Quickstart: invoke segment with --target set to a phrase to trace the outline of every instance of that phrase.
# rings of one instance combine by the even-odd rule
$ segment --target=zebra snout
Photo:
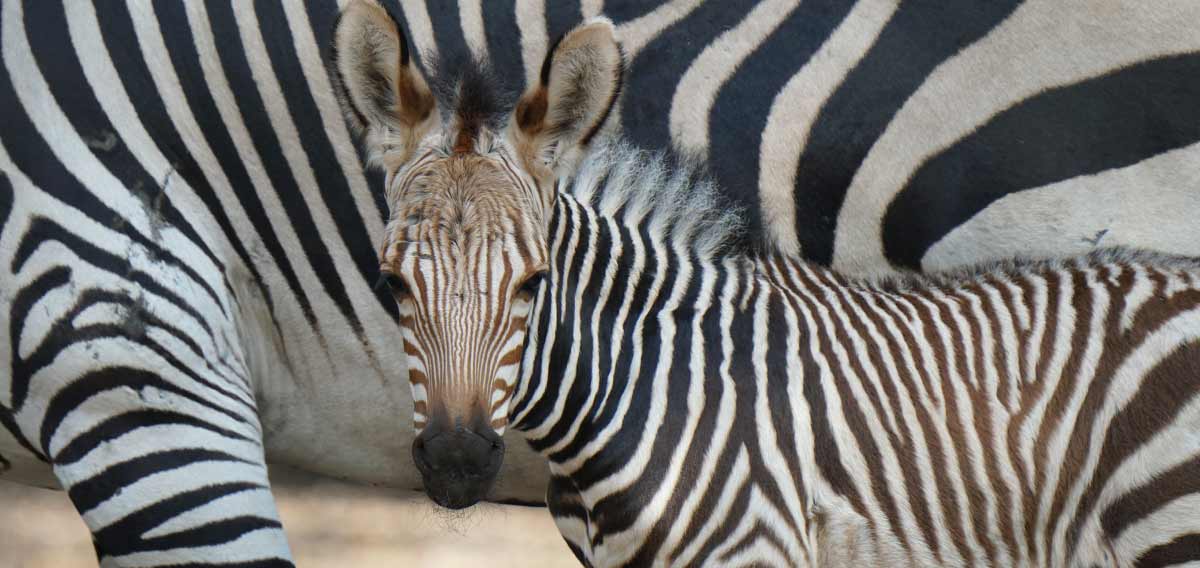
[[[439,427],[436,423],[426,427],[413,442],[413,458],[422,476],[427,495],[439,505],[453,509],[459,509],[471,506],[484,498],[494,482],[503,460],[504,450],[504,440],[488,426],[466,428],[460,425],[452,428]]]

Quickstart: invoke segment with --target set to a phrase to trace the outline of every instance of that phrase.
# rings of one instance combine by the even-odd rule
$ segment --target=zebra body
[[[614,22],[628,62],[628,80],[610,126],[641,148],[677,147],[705,157],[723,196],[747,212],[748,233],[786,251],[852,274],[885,274],[905,270],[937,271],[1019,256],[1079,255],[1098,247],[1124,246],[1190,256],[1200,256],[1200,229],[1190,220],[1200,216],[1200,118],[1193,102],[1200,94],[1199,5],[1189,0],[1166,0],[1149,9],[1140,1],[968,0],[947,5],[878,0],[681,1],[611,0],[604,2],[386,2],[418,50],[450,61],[466,53],[489,62],[516,89],[535,84],[546,46],[584,19],[603,14]]]
[[[1109,251],[1073,260],[993,266],[975,273],[880,284],[853,280],[816,265],[788,258],[705,254],[692,241],[711,227],[678,219],[675,229],[659,233],[653,225],[671,226],[669,210],[631,223],[618,201],[604,208],[606,188],[576,188],[582,199],[563,192],[550,222],[550,276],[524,352],[524,371],[511,408],[511,421],[552,464],[549,504],[564,535],[588,565],[969,566],[1102,566],[1159,565],[1200,561],[1200,294],[1200,261]],[[631,159],[599,155],[597,165],[620,171]],[[581,180],[606,179],[582,166]]]
[[[599,135],[622,86],[622,60],[612,23],[600,18],[575,28],[548,52],[539,78],[510,108],[481,64],[425,76],[413,63],[398,25],[377,5],[355,1],[344,12],[336,34],[341,104],[385,178],[390,217],[379,251],[381,279],[396,299],[415,401],[413,456],[430,498],[449,508],[469,507],[487,493],[505,449],[499,433],[515,428],[551,463],[548,505],[577,556],[588,565],[1030,566],[1159,565],[1200,560],[1200,322],[1200,260],[1115,251],[1072,260],[993,266],[971,274],[881,282],[853,279],[798,258],[738,247],[743,220],[689,161],[647,154]]]

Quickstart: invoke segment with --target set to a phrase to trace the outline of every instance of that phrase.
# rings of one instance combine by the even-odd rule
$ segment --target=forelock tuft
[[[469,56],[444,59],[428,58],[429,82],[439,107],[446,110],[445,119],[456,118],[459,124],[469,128],[485,127],[497,130],[502,127],[516,99],[515,90],[493,71],[488,62]]]
[[[689,248],[699,257],[711,259],[747,252],[743,212],[721,197],[707,171],[705,163],[701,157],[661,151],[653,152],[639,149],[619,139],[606,138],[596,142],[570,178],[565,181],[565,191],[580,201],[592,205],[599,214],[613,217],[631,226],[645,226],[653,237]]]

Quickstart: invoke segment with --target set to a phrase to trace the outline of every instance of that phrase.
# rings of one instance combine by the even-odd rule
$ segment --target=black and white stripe
[[[406,332],[406,347],[417,358],[455,344],[478,369],[427,366],[420,384],[454,385],[455,389],[427,390],[427,407],[443,409],[425,443],[413,446],[431,499],[456,509],[476,502],[502,446],[489,444],[478,401],[496,401],[494,390],[509,385],[510,359],[478,346],[497,341],[487,324],[526,335],[508,422],[551,462],[550,509],[578,557],[589,565],[1130,565],[1199,560],[1200,484],[1189,476],[1199,451],[1194,428],[1200,418],[1200,264],[1194,259],[1110,251],[1076,259],[986,267],[976,273],[889,282],[855,280],[815,263],[772,252],[739,250],[740,221],[713,185],[696,181],[693,168],[616,143],[572,136],[604,115],[620,69],[612,23],[601,18],[576,28],[546,56],[543,76],[517,102],[511,119],[424,163],[411,157],[476,131],[461,126],[479,105],[437,101],[443,120],[408,121],[388,133],[408,145],[381,148],[390,170],[389,209],[399,228],[381,244],[381,272],[395,276]],[[345,37],[384,38],[357,43],[358,62],[404,41],[376,10],[358,5]],[[394,75],[402,93],[420,83],[407,65],[347,63],[347,83],[361,87]],[[550,259],[531,314],[505,305],[522,294],[505,276]],[[378,115],[405,117],[432,104],[415,96],[395,105],[377,105]],[[463,174],[492,171],[511,157],[527,184]],[[448,80],[464,94],[485,92],[469,66]],[[485,282],[432,296],[439,283]],[[481,246],[498,252],[489,262],[467,262]],[[457,240],[440,238],[438,231],[458,232]]]
[[[1200,119],[1193,101],[1200,95],[1200,40],[1192,31],[1200,21],[1200,7],[1186,0],[1159,3],[1149,10],[1140,2],[961,2],[949,7],[884,0],[779,2],[620,2],[542,5],[464,2],[459,5],[406,3],[400,9],[416,46],[433,40],[443,55],[464,50],[487,54],[505,77],[532,83],[546,42],[585,18],[603,13],[615,23],[631,68],[617,124],[632,142],[646,148],[676,147],[706,155],[723,192],[748,211],[753,234],[765,233],[783,250],[850,272],[879,274],[900,269],[938,270],[1017,255],[1053,256],[1120,244],[1197,256],[1200,235],[1188,220],[1200,215],[1193,189],[1200,179]],[[516,67],[513,48],[495,39],[519,31],[525,72]]]
[[[551,463],[550,509],[575,553],[589,565],[964,566],[1156,566],[1200,561],[1200,435],[1200,260],[1111,250],[1076,259],[990,266],[970,273],[882,282],[850,279],[819,265],[784,256],[744,253],[719,244],[730,225],[710,209],[708,188],[620,174],[656,170],[656,160],[618,145],[596,150],[561,194],[548,221],[550,276],[536,304],[510,420]]]
[[[415,488],[420,484],[409,460],[408,393],[390,296],[370,293],[385,210],[379,179],[365,176],[334,99],[322,57],[330,43],[337,2],[290,4],[153,3],[86,5],[5,0],[0,18],[0,271],[0,346],[0,478],[71,488],[107,555],[145,564],[204,558],[287,557],[261,470],[264,458],[346,478]],[[486,55],[509,80],[532,83],[548,41],[603,9],[616,23],[633,70],[618,117],[627,135],[642,144],[706,151],[727,198],[745,207],[755,235],[767,232],[779,246],[852,271],[877,272],[899,266],[935,268],[1012,253],[1050,253],[1089,248],[1085,238],[1196,254],[1196,163],[1195,5],[1184,0],[1155,5],[1026,2],[979,9],[970,3],[934,15],[952,23],[933,26],[926,8],[885,1],[766,3],[756,8],[736,3],[464,2],[390,5],[416,45],[444,55],[457,51]],[[540,460],[513,444],[495,498],[536,499],[543,485]],[[124,491],[125,501],[82,496],[88,480],[130,487],[148,472],[170,469],[163,491]],[[149,530],[124,514],[136,511],[181,523],[160,530],[184,535],[126,549],[109,543]],[[94,382],[66,412],[48,421],[48,401]],[[50,475],[50,464],[73,439],[81,460]],[[155,419],[170,433],[139,445],[109,443],[140,436]],[[230,523],[225,531],[192,530],[215,518]],[[222,460],[245,465],[191,475]],[[222,483],[229,494],[200,491],[207,483]],[[937,137],[927,135],[929,123],[945,123]],[[88,449],[121,448],[102,456]]]
[[[376,267],[371,242],[382,230],[381,195],[372,194],[334,98],[323,58],[337,5],[282,6],[187,3],[108,5],[5,2],[0,17],[0,97],[5,109],[0,115],[0,267],[0,322],[0,475],[7,480],[65,488],[95,536],[100,559],[116,565],[287,563],[290,556],[268,487],[265,462],[284,463],[351,480],[417,489],[421,483],[411,461],[411,404],[402,354],[389,348],[399,339],[392,299],[371,292]],[[491,497],[540,503],[545,481],[544,462],[525,450]]]

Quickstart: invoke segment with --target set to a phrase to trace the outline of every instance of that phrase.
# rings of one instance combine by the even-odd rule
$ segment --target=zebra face
[[[414,401],[414,422],[418,432],[412,455],[423,477],[427,494],[443,507],[467,507],[485,497],[503,461],[503,433],[537,294],[548,270],[547,230],[555,197],[555,179],[578,162],[605,121],[619,91],[623,60],[609,21],[600,19],[580,26],[559,40],[545,58],[538,81],[513,105],[506,105],[484,63],[474,62],[458,70],[430,64],[435,71],[430,82],[411,64],[408,47],[395,20],[380,5],[360,0],[346,6],[334,31],[339,99],[348,121],[363,136],[369,164],[384,169],[390,216],[380,252],[381,283],[395,296]]]
[[[504,152],[449,154],[430,150],[397,177],[392,216],[380,254],[381,281],[389,287],[399,306],[400,322],[413,392],[415,428],[423,434],[431,423],[435,432],[470,424],[489,438],[503,432],[508,420],[507,410],[520,360],[532,302],[547,269],[545,227],[531,212],[538,197],[534,186],[512,169]]]
[[[502,463],[504,445],[501,437],[508,420],[507,412],[521,357],[532,303],[546,269],[544,228],[530,213],[531,186],[507,167],[503,152],[451,154],[431,150],[397,176],[391,222],[380,255],[381,282],[386,283],[398,303],[402,336],[413,394],[415,425],[419,433],[413,444],[413,458],[424,478],[427,491],[440,505],[454,508],[468,506],[484,497]]]

